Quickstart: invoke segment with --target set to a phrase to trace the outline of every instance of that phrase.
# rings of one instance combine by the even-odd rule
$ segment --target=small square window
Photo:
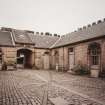
[[[69,48],[69,52],[73,52],[75,50],[73,48]]]

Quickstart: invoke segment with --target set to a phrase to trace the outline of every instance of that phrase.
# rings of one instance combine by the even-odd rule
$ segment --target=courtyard
[[[97,78],[91,78],[87,76],[81,76],[73,75],[66,73],[58,72],[50,70],[34,70],[22,69],[24,70],[5,71],[0,71],[0,105],[105,105],[105,79]]]

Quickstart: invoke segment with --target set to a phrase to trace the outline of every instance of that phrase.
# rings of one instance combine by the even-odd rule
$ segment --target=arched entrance
[[[24,67],[25,68],[32,68],[32,51],[28,49],[20,49],[18,50],[17,51],[17,65],[20,65]]]

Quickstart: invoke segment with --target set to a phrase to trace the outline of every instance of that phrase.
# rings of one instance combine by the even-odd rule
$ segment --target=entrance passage
[[[28,49],[20,49],[18,50],[17,51],[17,65],[20,65],[24,67],[25,68],[32,68],[32,51]]]

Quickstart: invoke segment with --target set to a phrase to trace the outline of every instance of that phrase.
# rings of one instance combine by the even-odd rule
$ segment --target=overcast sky
[[[101,19],[105,18],[105,0],[0,0],[0,26],[6,26],[21,29],[27,29],[42,32],[46,32],[57,33],[62,35],[75,30],[78,28],[98,20]]]

